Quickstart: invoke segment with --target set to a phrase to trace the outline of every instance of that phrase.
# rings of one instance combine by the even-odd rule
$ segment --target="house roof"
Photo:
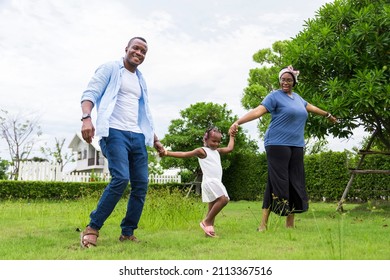
[[[79,132],[75,134],[75,135],[68,146],[68,148],[72,149],[73,151],[77,151],[78,145],[79,147],[80,142],[86,143],[86,142],[82,137],[81,133]],[[99,141],[97,137],[93,138],[91,145],[96,149],[94,150],[101,151],[100,146],[98,142]]]

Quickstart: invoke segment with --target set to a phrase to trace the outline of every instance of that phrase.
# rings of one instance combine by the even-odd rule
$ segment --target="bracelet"
[[[329,118],[332,117],[331,113],[327,113],[327,116],[326,114],[325,118]]]

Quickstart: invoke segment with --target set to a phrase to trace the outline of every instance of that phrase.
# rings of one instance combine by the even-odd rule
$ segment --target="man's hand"
[[[155,140],[157,141],[154,141],[154,147],[157,151],[160,157],[163,155],[164,155],[165,151],[164,147],[163,146],[159,140]]]
[[[92,123],[91,117],[83,120],[81,131],[82,136],[85,141],[90,144],[91,143],[95,133],[95,129]]]

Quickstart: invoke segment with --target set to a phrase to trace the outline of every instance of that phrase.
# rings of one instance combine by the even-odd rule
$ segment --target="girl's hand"
[[[237,122],[236,122],[232,124],[229,130],[229,135],[233,136],[234,137],[235,137],[238,131],[238,128],[239,126]]]
[[[155,140],[154,143],[154,147],[157,151],[159,154],[164,152],[164,150],[165,150],[163,146],[159,140]]]
[[[164,150],[159,150],[158,153],[160,157],[163,157],[167,155],[167,150],[163,149]]]

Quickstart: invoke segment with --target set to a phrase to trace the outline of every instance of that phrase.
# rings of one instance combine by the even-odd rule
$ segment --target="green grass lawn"
[[[261,202],[252,202],[242,201],[229,203],[217,218],[215,228],[219,238],[206,238],[199,226],[207,207],[198,197],[186,198],[180,193],[159,192],[149,192],[139,227],[135,233],[142,242],[137,244],[129,242],[122,243],[118,241],[120,230],[119,224],[125,211],[126,200],[122,199],[101,230],[97,248],[82,249],[79,244],[79,233],[76,229],[83,229],[88,222],[89,213],[96,207],[97,198],[86,198],[75,201],[41,201],[9,200],[0,202],[0,259],[5,260],[187,260],[390,260],[390,203],[386,201],[344,205],[344,213],[335,212],[336,203],[310,203],[310,208],[308,212],[296,216],[296,228],[288,229],[284,227],[285,218],[271,214],[268,231],[260,233],[256,231],[261,213]]]

